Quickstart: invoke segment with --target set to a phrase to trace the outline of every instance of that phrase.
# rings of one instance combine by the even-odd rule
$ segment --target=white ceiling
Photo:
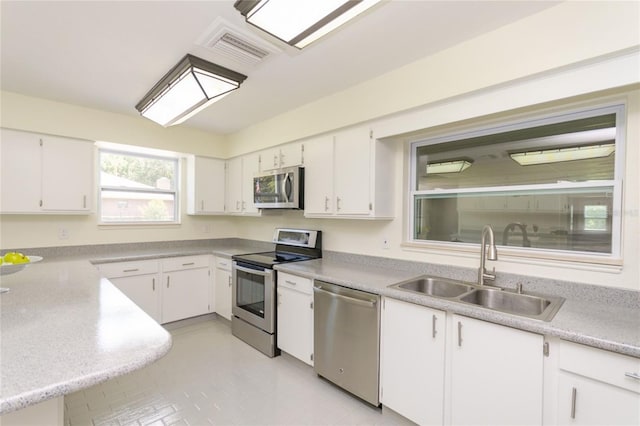
[[[123,114],[138,115],[134,106],[159,79],[186,54],[190,53],[243,73],[249,76],[239,90],[182,124],[218,133],[230,133],[377,76],[446,48],[542,10],[557,3],[540,1],[444,1],[396,0],[386,1],[342,28],[301,51],[295,50],[249,26],[233,6],[235,0],[195,1],[1,1],[1,90],[9,91]],[[256,66],[242,65],[195,44],[218,17],[252,37],[267,41],[278,51]]]

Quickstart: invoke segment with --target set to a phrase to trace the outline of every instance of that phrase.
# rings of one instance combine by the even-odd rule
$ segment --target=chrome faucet
[[[480,266],[478,270],[478,285],[484,285],[484,280],[495,280],[495,266],[491,274],[486,271],[485,264],[486,259],[494,261],[498,259],[497,250],[495,243],[494,234],[490,225],[485,225],[482,230],[481,241]],[[488,255],[486,248],[486,238],[487,234],[489,240]]]
[[[508,233],[516,227],[520,228],[523,238],[522,247],[531,247],[531,243],[529,239],[528,240],[528,235],[526,229],[526,225],[519,222],[508,223],[503,232],[503,236],[502,245],[508,245]]]

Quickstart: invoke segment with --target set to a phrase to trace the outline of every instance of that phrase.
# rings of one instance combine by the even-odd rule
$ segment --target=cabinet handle
[[[278,292],[277,295],[278,300],[277,305],[281,305],[282,303],[282,294]]]
[[[457,325],[458,333],[458,346],[461,347],[462,345],[462,324],[459,320],[458,323],[458,327]]]
[[[133,272],[139,271],[139,269],[137,268],[133,268],[135,269],[127,269],[123,270],[124,273]]]
[[[437,332],[436,325],[437,317],[438,316],[434,315],[432,317],[432,338],[436,338]]]
[[[232,277],[230,276],[229,275],[228,282],[229,287],[233,286],[232,285]]]
[[[236,204],[236,210],[238,210],[239,212],[240,208],[240,201],[237,201]]]
[[[625,372],[625,377],[628,377],[633,379],[640,380],[640,374],[635,372]]]
[[[336,197],[337,202],[336,203],[336,207],[339,212],[341,209],[341,199],[340,197]]]
[[[242,211],[245,211],[246,209],[246,202],[244,201],[242,201]]]
[[[326,213],[329,209],[329,204],[328,206],[329,201],[329,197],[327,195],[325,198],[325,211]]]
[[[87,206],[87,197],[85,194],[83,197],[83,208],[86,208]]]
[[[201,210],[204,211],[204,200],[201,200]]]
[[[191,262],[187,263],[183,263],[182,266],[190,266],[195,265],[195,262]]]
[[[170,284],[170,276],[167,276],[167,288],[169,288]]]
[[[274,167],[278,167],[278,158],[277,154],[274,154],[273,159],[273,165]]]
[[[294,286],[298,284],[297,283],[289,280],[285,280],[285,283],[289,284]]]
[[[571,404],[571,411],[570,415],[571,419],[575,419],[576,409],[576,401],[577,391],[576,387],[573,387],[572,389]]]
[[[152,278],[152,290],[155,291],[155,278]]]

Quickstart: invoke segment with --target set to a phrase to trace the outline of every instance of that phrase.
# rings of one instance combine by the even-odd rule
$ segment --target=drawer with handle
[[[229,258],[223,257],[218,256],[217,258],[216,256],[216,268],[229,271],[231,270],[232,262],[233,261]]]
[[[302,293],[311,295],[313,292],[312,280],[308,278],[298,276],[283,272],[277,271],[277,287],[284,287],[296,290]]]
[[[185,256],[172,258],[162,259],[162,266],[163,272],[166,272],[179,270],[200,268],[209,267],[209,255],[198,255],[194,256]]]
[[[114,278],[139,275],[154,274],[159,271],[159,262],[156,260],[145,260],[143,261],[131,261],[112,263],[105,263],[96,265],[99,271],[107,278]]]
[[[565,341],[561,341],[559,351],[559,365],[560,369],[566,371],[626,389],[634,392],[640,394],[640,359],[583,345]]]

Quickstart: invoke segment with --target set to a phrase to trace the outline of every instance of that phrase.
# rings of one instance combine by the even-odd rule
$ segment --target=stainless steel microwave
[[[257,174],[253,179],[254,203],[257,208],[264,209],[304,209],[304,168],[298,167],[292,167],[290,168],[278,169]]]

